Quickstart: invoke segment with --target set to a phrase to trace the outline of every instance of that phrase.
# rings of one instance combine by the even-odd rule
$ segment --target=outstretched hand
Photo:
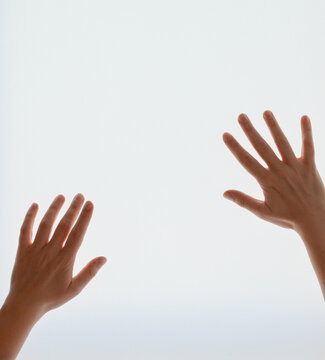
[[[283,160],[280,160],[269,145],[256,130],[245,114],[240,114],[238,118],[239,123],[254,148],[265,162],[269,168],[263,166],[239,144],[235,138],[229,133],[223,133],[223,139],[226,145],[248,172],[255,177],[262,189],[265,197],[264,201],[256,199],[237,190],[227,190],[223,196],[232,200],[239,205],[247,209],[259,217],[263,219],[283,227],[293,229],[299,232],[303,231],[317,220],[323,222],[325,211],[325,191],[323,183],[315,165],[314,146],[310,119],[306,116],[301,117],[302,143],[302,151],[300,159],[296,157],[293,150],[271,111],[264,111],[263,116]]]
[[[78,217],[84,201],[83,194],[77,194],[51,237],[53,225],[65,200],[64,195],[58,195],[54,200],[42,219],[34,239],[32,230],[39,206],[33,202],[27,213],[20,230],[19,243],[15,262],[11,278],[10,291],[0,311],[0,360],[14,360],[35,323],[48,311],[60,306],[77,295],[96,274],[99,269],[106,261],[106,257],[97,257],[91,261],[73,278],[73,268],[76,255],[84,237],[93,213],[93,202],[87,201]]]
[[[20,231],[19,244],[11,279],[11,286],[6,302],[12,302],[19,305],[23,304],[27,311],[33,311],[38,318],[48,311],[62,305],[77,295],[96,274],[99,269],[106,261],[106,257],[98,257],[91,260],[74,278],[72,274],[76,255],[84,237],[93,212],[93,205],[90,201],[86,202],[75,225],[73,225],[81,209],[84,199],[83,194],[77,194],[73,200],[69,208],[59,223],[51,238],[50,237],[53,225],[65,200],[64,195],[58,195],[54,200],[41,221],[34,240],[32,235],[32,231],[38,208],[36,203],[32,204],[26,215]]]

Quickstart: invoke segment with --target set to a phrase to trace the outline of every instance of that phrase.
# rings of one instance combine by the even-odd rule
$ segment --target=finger
[[[34,241],[35,246],[39,247],[44,245],[48,242],[52,229],[53,225],[62,206],[65,200],[64,196],[60,194],[55,198],[47,211],[41,221]]]
[[[247,209],[248,210],[256,215],[256,216],[261,217],[265,216],[269,211],[265,205],[264,201],[259,200],[237,190],[228,190],[222,195],[226,198],[236,203],[240,206]]]
[[[38,205],[37,203],[33,203],[28,210],[26,214],[22,225],[20,229],[19,244],[19,248],[24,248],[32,244],[32,232],[35,220],[38,210]]]
[[[287,163],[292,165],[297,162],[295,154],[287,138],[280,127],[272,112],[268,110],[263,113],[263,116],[270,131],[276,145],[281,155],[283,161]]]
[[[80,215],[76,223],[68,237],[68,238],[62,251],[65,256],[71,257],[75,256],[82,242],[92,216],[93,210],[93,205],[91,201],[87,201],[84,206]]]
[[[97,273],[102,266],[106,263],[106,258],[104,257],[99,257],[90,261],[72,280],[69,286],[69,289],[70,297],[73,297],[79,294],[83,289]]]
[[[315,158],[314,142],[313,141],[311,122],[308,116],[304,115],[301,119],[302,141],[302,149],[301,156],[303,160],[306,164],[314,164]]]
[[[60,250],[70,231],[81,209],[82,205],[84,201],[84,196],[79,193],[73,199],[69,208],[64,215],[58,225],[49,243],[50,248],[55,252]]]
[[[248,117],[244,114],[239,114],[238,121],[246,135],[255,149],[268,166],[274,168],[280,165],[280,160],[274,152],[273,150],[264,139],[253,126]]]
[[[262,182],[266,178],[267,174],[267,170],[252,156],[242,147],[232,135],[228,133],[223,133],[223,139],[226,145],[241,164],[248,172],[256,178],[258,182]]]

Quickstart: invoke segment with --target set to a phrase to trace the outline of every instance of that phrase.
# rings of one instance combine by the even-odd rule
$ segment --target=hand
[[[60,306],[77,295],[95,275],[100,268],[106,261],[106,257],[99,257],[90,261],[87,266],[72,278],[75,257],[82,242],[93,213],[93,205],[89,200],[85,204],[77,221],[73,228],[72,227],[81,209],[84,199],[83,194],[77,194],[55,230],[50,240],[50,236],[53,224],[65,200],[64,195],[58,195],[52,203],[41,221],[35,238],[32,243],[32,230],[38,207],[37,203],[32,204],[27,213],[21,228],[15,264],[12,273],[10,291],[5,303],[13,303],[18,306],[24,306],[25,310],[33,313],[38,318],[48,311]]]
[[[283,160],[279,159],[272,149],[256,130],[245,114],[240,114],[238,120],[243,130],[255,149],[269,167],[264,167],[239,144],[233,136],[228,133],[223,133],[223,139],[226,145],[248,172],[255,177],[262,189],[265,197],[264,201],[252,198],[248,195],[236,190],[227,190],[223,195],[261,218],[285,228],[293,229],[300,233],[317,221],[322,224],[325,219],[325,192],[324,185],[316,168],[314,154],[314,147],[310,119],[306,116],[301,117],[302,143],[302,153],[300,158],[296,157],[293,150],[271,111],[264,111],[263,116]]]
[[[83,194],[77,194],[73,200],[69,208],[54,231],[53,236],[49,240],[54,222],[65,200],[64,195],[58,195],[52,203],[41,221],[34,240],[32,234],[33,226],[38,209],[38,205],[34,203],[28,210],[21,228],[15,264],[12,273],[10,291],[0,311],[0,360],[14,360],[35,323],[48,311],[62,305],[77,295],[95,275],[99,269],[106,261],[106,257],[99,257],[90,261],[78,275],[72,277],[74,261],[78,250],[82,242],[93,212],[93,204],[88,200],[74,226],[73,225],[81,209],[84,199]]]

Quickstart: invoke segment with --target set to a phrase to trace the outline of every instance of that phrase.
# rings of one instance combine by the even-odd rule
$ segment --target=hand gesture
[[[267,169],[263,166],[250,154],[243,148],[231,134],[223,133],[223,139],[226,145],[245,169],[256,179],[263,191],[265,200],[258,200],[237,190],[226,190],[224,196],[250,211],[260,218],[283,227],[301,231],[317,220],[323,221],[325,212],[325,191],[323,183],[316,168],[314,156],[314,147],[310,119],[306,116],[301,117],[302,143],[302,150],[301,157],[297,158],[287,139],[271,111],[264,111],[263,117],[271,133],[282,159],[275,154],[271,147],[256,130],[249,119],[245,114],[239,114],[238,121],[244,132],[255,149],[267,165]]]
[[[7,301],[11,301],[17,304],[23,303],[27,311],[32,311],[40,317],[48,311],[62,305],[77,295],[96,274],[99,269],[106,261],[105,257],[94,258],[73,278],[73,268],[77,252],[82,242],[93,213],[93,204],[88,200],[84,206],[79,217],[73,226],[85,199],[82,194],[77,194],[73,200],[69,208],[59,223],[50,239],[53,224],[65,200],[64,195],[58,195],[52,203],[41,221],[33,242],[32,232],[34,221],[39,207],[35,202],[29,209],[20,230],[19,244],[11,279],[11,286]]]

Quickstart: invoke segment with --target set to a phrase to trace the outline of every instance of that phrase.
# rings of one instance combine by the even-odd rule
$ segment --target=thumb
[[[93,259],[73,278],[69,287],[71,296],[73,297],[79,294],[83,289],[97,273],[102,266],[106,263],[107,259],[104,257],[98,257]]]
[[[266,209],[265,208],[264,201],[259,200],[252,197],[246,194],[236,190],[228,190],[222,195],[226,198],[233,201],[243,208],[245,208],[250,211],[256,215],[260,217],[264,214]]]

